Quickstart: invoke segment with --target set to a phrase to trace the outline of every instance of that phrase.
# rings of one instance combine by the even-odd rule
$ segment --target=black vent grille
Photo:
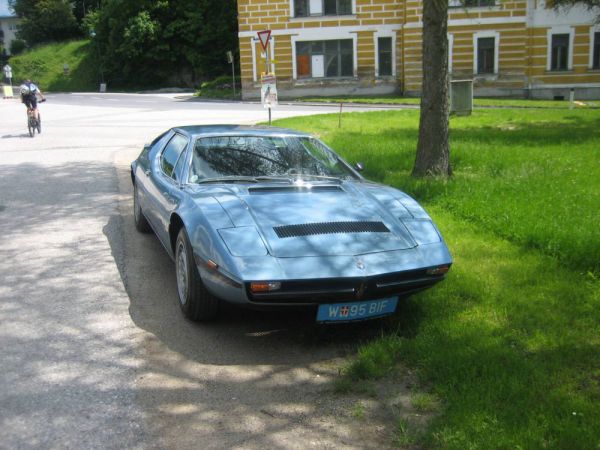
[[[279,238],[286,238],[303,236],[327,234],[366,233],[389,233],[390,231],[384,223],[372,221],[349,221],[345,222],[326,222],[279,226],[273,228]]]

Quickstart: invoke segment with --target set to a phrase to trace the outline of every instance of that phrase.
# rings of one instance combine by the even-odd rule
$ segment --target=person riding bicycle
[[[20,87],[21,102],[25,104],[28,109],[34,110],[35,114],[36,120],[39,120],[39,112],[37,106],[37,95],[41,96],[40,97],[42,102],[45,101],[45,97],[37,85],[33,83],[30,79],[26,79]]]

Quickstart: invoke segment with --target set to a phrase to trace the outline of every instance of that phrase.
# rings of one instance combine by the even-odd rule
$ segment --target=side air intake
[[[372,221],[351,221],[346,222],[331,222],[313,223],[293,225],[278,226],[273,228],[279,238],[285,238],[327,234],[369,233],[389,233],[390,231],[384,223]]]

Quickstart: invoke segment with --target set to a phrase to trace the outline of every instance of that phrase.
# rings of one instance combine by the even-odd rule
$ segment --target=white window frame
[[[452,75],[453,55],[453,48],[454,38],[453,34],[449,33],[447,34],[448,44],[448,73]]]
[[[252,53],[253,75],[253,81],[255,82],[259,81],[259,73],[264,69],[257,67],[256,62],[256,46],[259,42],[258,37],[251,37],[250,42]],[[271,60],[275,62],[275,36],[271,35],[269,41],[269,55]],[[270,72],[275,74],[275,64],[271,62]]]
[[[570,26],[558,26],[547,29],[547,61],[546,70],[549,72],[559,72],[561,71],[552,70],[551,66],[552,60],[552,36],[558,34],[569,34],[569,42],[567,68],[569,71],[573,69],[573,53],[574,47],[575,29]]]
[[[311,14],[309,5],[309,12],[308,16],[304,17],[296,17],[294,14],[294,9],[295,11],[294,4],[295,0],[289,0],[289,17],[292,19],[304,20],[316,17],[346,17],[349,15],[335,16],[325,16],[322,9],[320,14]],[[351,11],[352,15],[356,15],[356,0],[351,0]],[[308,0],[310,4],[311,0]]]
[[[595,33],[600,32],[600,24],[595,24],[597,25],[593,25],[590,27],[589,36],[589,63],[588,68],[591,70],[599,70],[597,69],[593,69],[593,58],[594,52],[593,54],[594,46],[594,37]]]
[[[473,73],[478,76],[493,75],[497,75],[499,72],[499,53],[500,33],[493,31],[481,31],[473,34]],[[494,38],[494,70],[493,74],[478,74],[478,38]]]
[[[395,31],[376,31],[374,34],[375,61],[375,77],[379,77],[379,59],[378,38],[392,38],[392,72],[391,77],[397,77],[397,72],[396,68],[397,64],[397,58],[396,43],[397,35]]]
[[[358,60],[357,47],[358,41],[356,33],[349,32],[345,33],[341,33],[331,26],[331,30],[324,29],[307,29],[305,33],[301,33],[291,36],[292,54],[292,73],[294,82],[298,80],[297,71],[296,48],[296,42],[301,41],[319,41],[334,40],[353,39],[353,77],[356,78],[357,74]],[[306,78],[306,80],[313,80],[313,78]]]

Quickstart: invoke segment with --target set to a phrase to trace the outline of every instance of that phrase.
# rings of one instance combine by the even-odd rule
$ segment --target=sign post
[[[235,76],[235,74],[234,59],[232,51],[227,51],[226,53],[228,64],[229,62],[232,66],[232,74],[233,92],[234,100],[236,97]]]
[[[269,69],[270,63],[269,42],[271,34],[271,30],[265,30],[263,31],[257,32],[258,38],[262,47],[265,52],[265,71],[261,77],[261,100],[264,107],[269,109],[268,110],[269,125],[271,125],[271,108],[277,106],[278,101],[277,97],[276,82],[275,74],[270,72]]]
[[[6,64],[3,68],[5,77],[8,81],[11,87],[12,87],[12,76],[13,78],[12,71],[12,67],[8,64]]]
[[[3,93],[3,98],[12,98],[13,96],[12,83],[12,69],[10,65],[6,64],[3,68],[5,77],[8,81],[9,86],[4,86]]]
[[[261,100],[263,107],[268,108],[269,116],[269,126],[271,123],[271,108],[278,106],[278,100],[276,84],[276,76],[272,73],[267,74],[263,74],[261,78]]]

